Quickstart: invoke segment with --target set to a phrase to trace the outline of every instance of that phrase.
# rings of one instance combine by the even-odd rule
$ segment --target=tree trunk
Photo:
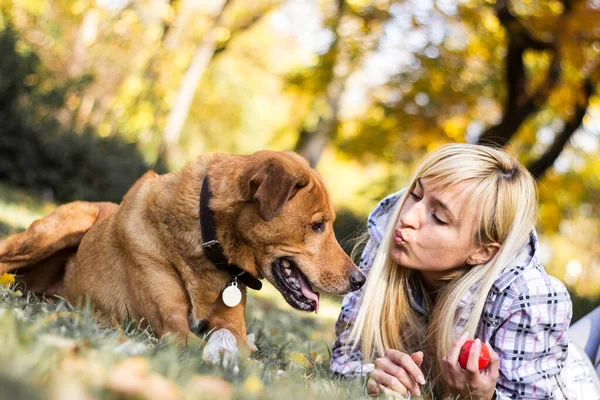
[[[320,115],[316,126],[313,130],[308,130],[304,127],[301,131],[297,142],[295,146],[294,151],[308,160],[311,167],[315,168],[325,148],[331,139],[335,136],[339,123],[338,115],[340,99],[345,87],[346,78],[334,79],[329,85],[326,97],[328,112]]]
[[[527,29],[509,10],[507,0],[498,0],[495,6],[497,17],[506,30],[509,38],[508,49],[506,60],[506,79],[508,90],[503,119],[500,123],[487,129],[478,140],[478,144],[506,146],[525,120],[539,111],[541,106],[546,103],[551,92],[560,80],[561,66],[559,43],[560,38],[556,37],[549,43],[538,41],[532,38]],[[547,169],[551,167],[580,125],[585,115],[590,98],[594,91],[594,86],[591,73],[584,82],[583,93],[583,101],[577,104],[574,117],[566,123],[565,127],[556,137],[553,143],[544,154],[528,165],[528,169],[536,179],[541,178]],[[527,83],[523,59],[523,55],[526,49],[542,50],[553,49],[553,58],[546,75],[545,81],[531,94],[526,93]],[[565,26],[566,20],[572,9],[572,2],[568,0],[562,0],[564,8],[561,18],[560,26]]]
[[[558,82],[561,68],[560,54],[556,40],[549,43],[541,42],[532,38],[526,28],[510,13],[506,0],[497,1],[496,8],[497,16],[507,32],[508,38],[508,49],[505,61],[506,81],[508,91],[504,109],[504,114],[501,122],[487,129],[478,139],[478,144],[502,146],[507,145],[523,123],[528,117],[538,112],[542,104],[546,103],[551,92]],[[546,73],[545,81],[531,94],[526,93],[527,83],[523,55],[527,49],[534,49],[539,50],[550,49],[554,50],[551,64]]]
[[[327,67],[331,69],[328,74],[329,80],[325,91],[320,95],[325,96],[324,100],[327,106],[327,111],[320,113],[316,127],[310,131],[304,125],[301,130],[297,141],[294,147],[294,151],[308,160],[310,165],[315,168],[325,148],[337,130],[339,123],[338,115],[340,98],[343,93],[349,73],[346,73],[344,77],[340,77],[336,76],[334,69],[338,60],[339,46],[339,37],[337,30],[344,8],[344,0],[338,0],[336,14],[332,25],[332,29],[335,38],[328,52],[321,57],[330,57],[334,59]],[[317,104],[316,100],[313,104]]]
[[[586,113],[590,98],[595,90],[590,77],[584,82],[583,93],[583,101],[576,105],[576,109],[574,117],[568,122],[560,133],[556,137],[553,143],[545,153],[536,160],[527,166],[532,175],[537,179],[543,176],[546,171],[551,167],[569,141],[575,131],[579,128]]]
[[[187,118],[196,90],[201,79],[212,59],[216,48],[215,31],[222,19],[225,10],[231,2],[231,0],[225,0],[217,17],[216,18],[212,28],[208,31],[203,41],[197,49],[194,55],[191,63],[184,75],[180,85],[165,126],[156,162],[156,167],[163,170],[168,164],[170,154],[179,141],[183,127]]]

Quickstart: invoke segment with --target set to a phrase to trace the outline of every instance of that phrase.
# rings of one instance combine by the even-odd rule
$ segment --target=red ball
[[[459,363],[462,368],[466,369],[467,362],[471,347],[475,340],[467,340],[461,348],[459,356]],[[490,359],[490,355],[487,347],[488,346],[481,342],[481,349],[479,357],[479,363],[478,361],[480,371],[486,368],[489,363]]]

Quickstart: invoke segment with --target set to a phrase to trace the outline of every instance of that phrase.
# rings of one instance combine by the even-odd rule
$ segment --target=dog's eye
[[[312,223],[312,230],[317,233],[321,233],[323,232],[325,228],[325,224],[324,221],[320,221]]]

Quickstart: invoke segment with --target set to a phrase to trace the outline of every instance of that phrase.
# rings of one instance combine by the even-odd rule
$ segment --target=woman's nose
[[[425,207],[424,207],[422,202],[418,202],[413,204],[405,210],[404,207],[400,214],[400,225],[416,229],[416,228],[420,227],[424,212]]]

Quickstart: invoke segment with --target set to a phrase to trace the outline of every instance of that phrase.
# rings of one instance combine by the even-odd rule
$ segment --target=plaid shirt
[[[567,332],[572,315],[570,297],[564,285],[558,280],[548,275],[537,259],[538,242],[536,234],[532,231],[530,238],[513,260],[502,272],[491,288],[475,336],[490,344],[499,355],[499,377],[496,388],[496,398],[501,399],[517,398],[544,399],[600,399],[597,377],[591,363],[583,353],[568,340]],[[364,361],[359,346],[353,350],[349,337],[352,324],[356,317],[360,306],[361,289],[345,296],[336,326],[337,337],[332,347],[331,369],[334,375],[348,378],[368,374],[373,368],[373,364]],[[404,192],[400,191],[383,199],[368,217],[368,229],[370,238],[363,252],[359,267],[367,275],[373,262],[391,210]],[[474,304],[476,286],[460,302],[456,323],[457,336],[462,332]],[[409,292],[410,305],[419,313],[428,315],[420,289],[415,285]]]

